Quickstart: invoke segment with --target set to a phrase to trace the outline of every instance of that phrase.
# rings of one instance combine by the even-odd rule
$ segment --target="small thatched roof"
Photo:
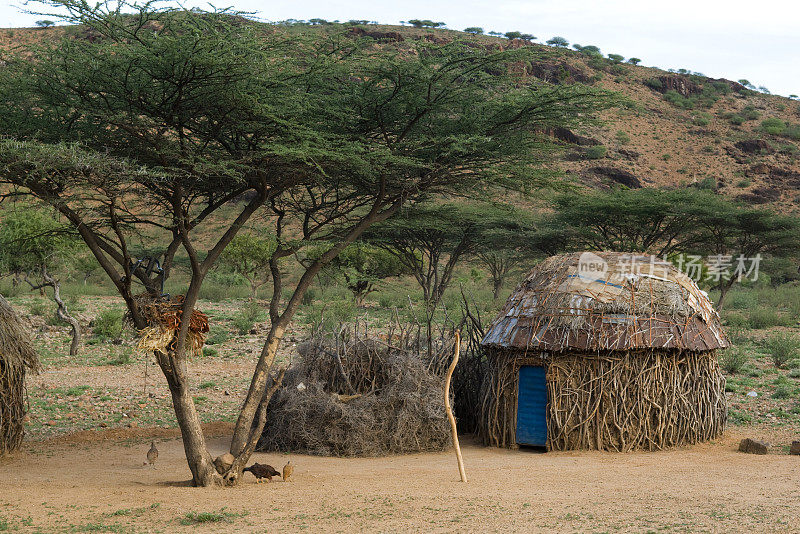
[[[5,364],[5,372],[16,369],[27,368],[33,371],[39,371],[39,363],[37,354],[32,345],[29,333],[9,303],[0,294],[0,358]]]
[[[568,351],[624,350],[646,348],[683,349],[695,351],[707,351],[729,346],[718,317],[706,293],[700,290],[696,283],[669,263],[653,256],[637,254],[610,252],[592,253],[587,252],[552,256],[538,265],[515,290],[483,339],[483,345],[498,348]]]

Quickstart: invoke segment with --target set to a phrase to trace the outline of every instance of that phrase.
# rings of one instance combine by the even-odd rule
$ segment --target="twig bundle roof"
[[[653,256],[629,253],[607,252],[593,253],[585,252],[552,256],[538,265],[515,290],[481,342],[491,348],[556,351],[620,351],[644,348],[680,349],[695,351],[707,351],[727,347],[729,343],[722,330],[719,318],[706,293],[700,290],[695,282],[668,262]]]

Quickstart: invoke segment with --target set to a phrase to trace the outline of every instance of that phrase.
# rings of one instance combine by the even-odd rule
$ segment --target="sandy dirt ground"
[[[256,453],[254,460],[281,468],[289,457],[296,464],[295,481],[256,484],[250,474],[235,488],[190,488],[182,444],[174,429],[135,428],[84,432],[26,444],[21,452],[0,461],[0,513],[7,529],[28,532],[176,532],[196,530],[214,532],[410,532],[797,532],[800,528],[800,458],[783,454],[756,456],[735,452],[740,435],[734,430],[717,442],[663,452],[619,454],[592,452],[547,453],[484,448],[466,440],[463,453],[470,482],[460,483],[453,453],[418,454],[374,459],[349,459]],[[227,449],[228,423],[207,425],[213,453]],[[155,440],[161,453],[155,470],[143,465],[150,438]],[[791,436],[773,435],[778,442]]]

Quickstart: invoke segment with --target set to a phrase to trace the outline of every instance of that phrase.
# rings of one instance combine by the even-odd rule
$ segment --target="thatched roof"
[[[586,252],[557,255],[549,258],[536,267],[515,290],[483,339],[483,345],[496,348],[531,349],[550,351],[568,351],[628,350],[638,348],[657,348],[705,351],[728,347],[729,343],[721,327],[719,317],[706,293],[700,290],[696,283],[669,263],[650,255],[611,252],[591,253]]]
[[[33,371],[39,371],[39,363],[37,354],[34,349],[28,332],[9,303],[0,294],[0,358],[5,364],[6,372],[16,369],[27,368]]]

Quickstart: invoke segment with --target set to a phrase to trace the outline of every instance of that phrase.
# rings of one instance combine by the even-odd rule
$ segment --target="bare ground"
[[[662,452],[619,454],[591,452],[546,453],[492,449],[467,442],[463,452],[470,482],[460,484],[453,453],[441,453],[362,459],[290,456],[296,466],[295,483],[274,482],[257,485],[248,473],[240,486],[233,488],[189,488],[188,471],[175,429],[134,428],[83,432],[25,444],[24,450],[0,462],[0,509],[8,527],[24,531],[65,532],[102,531],[119,532],[226,531],[259,532],[312,530],[330,532],[462,531],[699,532],[797,532],[800,528],[800,458],[784,454],[746,455],[735,451],[740,435],[735,429],[717,442]],[[214,452],[226,450],[229,423],[208,424]],[[157,470],[142,465],[150,439],[155,439],[160,452]],[[289,456],[256,453],[254,460],[281,468]],[[765,431],[776,443],[791,438],[777,430]]]

